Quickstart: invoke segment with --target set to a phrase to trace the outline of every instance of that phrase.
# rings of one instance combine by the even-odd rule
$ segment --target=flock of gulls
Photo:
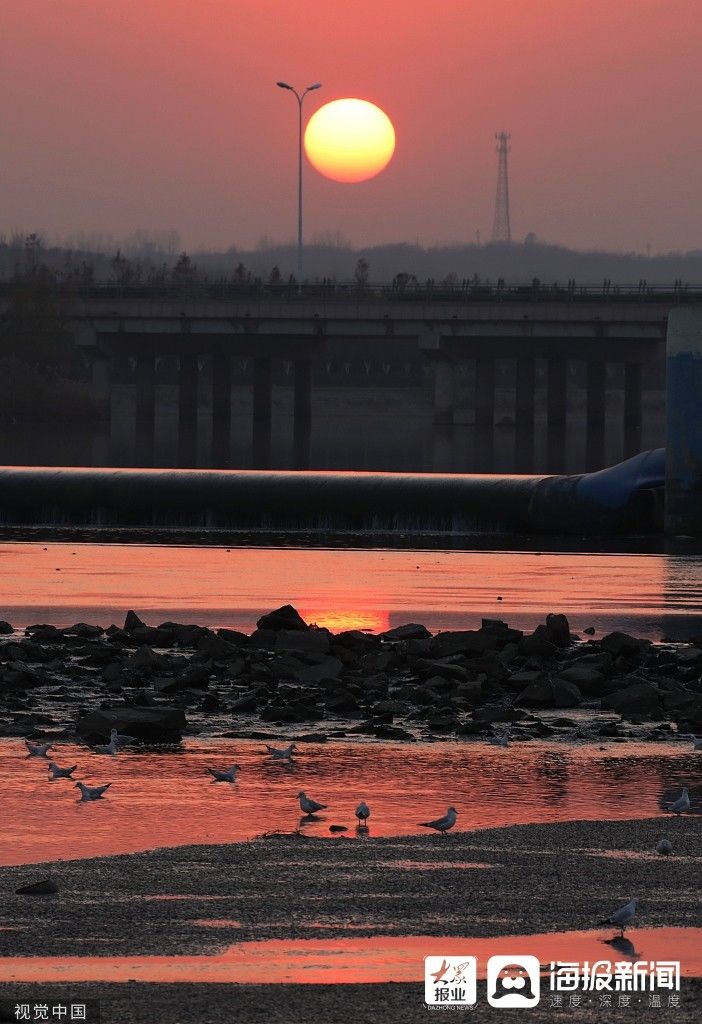
[[[48,758],[52,743],[35,743],[25,738],[28,756],[48,760],[49,780],[72,779],[78,765],[63,767]],[[632,899],[598,924],[616,926],[623,938],[625,929],[635,920],[637,900]],[[109,743],[93,746],[94,752],[101,755],[114,756],[124,747],[136,741],[135,737],[118,733],[118,729],[112,728]],[[456,808],[450,805],[445,815],[430,821],[418,823],[419,827],[427,828],[444,835],[455,826],[458,815]],[[310,798],[303,790],[298,793],[300,811],[309,820],[314,820],[315,814],[328,809],[327,805]],[[81,791],[80,803],[99,800],[110,787],[111,783],[93,787],[88,786],[80,781],[75,781],[75,787]],[[227,769],[206,768],[215,782],[234,784],[241,766],[234,764]],[[680,796],[664,809],[678,817],[690,811],[689,789],[683,787]],[[291,763],[297,748],[293,742],[283,748],[277,748],[266,744],[266,749],[272,760]],[[355,809],[358,831],[367,831],[367,822],[371,815],[370,806],[362,799]],[[673,852],[673,844],[668,838],[661,838],[654,851],[661,856],[670,856]],[[506,748],[510,741],[508,732],[489,738],[489,744]],[[702,739],[692,737],[694,751],[702,751]],[[345,826],[331,825],[330,831],[346,831]]]

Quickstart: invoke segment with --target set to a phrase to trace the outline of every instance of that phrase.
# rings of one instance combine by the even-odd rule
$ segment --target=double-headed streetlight
[[[321,83],[316,83],[307,87],[300,93],[291,85],[282,81],[277,81],[277,87],[290,91],[294,94],[298,103],[298,226],[298,245],[297,258],[298,286],[302,285],[303,266],[302,215],[303,206],[302,197],[303,192],[302,185],[302,111],[303,101],[308,92],[321,88]]]

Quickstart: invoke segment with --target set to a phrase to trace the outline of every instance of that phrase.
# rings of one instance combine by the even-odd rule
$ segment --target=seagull
[[[28,757],[32,757],[47,758],[47,752],[51,749],[53,749],[53,743],[42,743],[36,744],[25,738],[25,742],[28,752]]]
[[[53,781],[59,779],[72,779],[72,773],[76,770],[77,765],[70,767],[63,768],[51,761],[48,766],[49,770],[49,781]]]
[[[304,814],[311,815],[322,810],[327,809],[327,805],[323,805],[307,797],[304,791],[299,791],[299,802],[300,808]]]
[[[96,745],[93,749],[96,754],[103,755],[108,755],[112,756],[118,754],[119,748],[116,736],[111,734],[111,738],[109,743],[105,745]]]
[[[490,745],[493,745],[501,747],[509,747],[509,732],[505,731],[502,735],[498,736],[491,736],[488,741]]]
[[[666,808],[670,812],[677,814],[679,817],[681,813],[689,811],[690,807],[690,802],[687,788],[683,788],[680,797],[672,804]]]
[[[240,770],[240,765],[236,764],[227,770],[221,770],[213,769],[208,767],[207,770],[213,777],[216,782],[222,782],[235,783],[237,771]]]
[[[671,842],[667,839],[663,838],[656,844],[655,851],[659,854],[663,856],[669,856],[673,851],[673,847]]]
[[[96,787],[89,787],[81,782],[76,782],[75,786],[80,789],[82,794],[80,802],[87,802],[101,799],[103,794],[111,785],[111,783]]]
[[[419,823],[421,827],[425,827],[433,829],[444,834],[455,825],[457,817],[457,811],[453,806],[449,807],[445,816],[429,822]]]
[[[296,746],[294,741],[284,748],[276,748],[266,744],[266,748],[273,760],[288,760],[292,758],[294,752],[296,752]]]
[[[116,728],[112,728],[110,732],[110,742],[115,742],[119,748],[120,747],[136,742],[137,738],[133,736],[125,734],[119,734]]]
[[[355,815],[359,822],[359,826],[365,823],[370,816],[370,809],[366,802],[362,800],[356,808]]]
[[[695,736],[692,737],[693,745],[693,750],[698,751],[702,751],[702,739]]]
[[[620,928],[622,937],[626,928],[633,920],[636,914],[636,908],[637,900],[634,899],[618,909],[608,918],[598,922],[599,925],[612,924]]]

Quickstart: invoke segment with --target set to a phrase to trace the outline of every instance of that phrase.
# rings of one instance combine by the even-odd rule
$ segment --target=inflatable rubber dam
[[[601,472],[571,476],[523,476],[368,473],[364,472],[53,468],[0,468],[0,527],[86,528],[112,530],[166,531],[279,532],[440,534],[449,535],[517,533],[594,535],[660,532],[665,463],[663,449],[647,452]]]

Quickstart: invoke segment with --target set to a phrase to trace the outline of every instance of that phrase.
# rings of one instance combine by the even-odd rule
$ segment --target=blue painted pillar
[[[692,306],[675,309],[669,314],[667,334],[667,360],[665,530],[668,535],[702,535],[702,308]]]

